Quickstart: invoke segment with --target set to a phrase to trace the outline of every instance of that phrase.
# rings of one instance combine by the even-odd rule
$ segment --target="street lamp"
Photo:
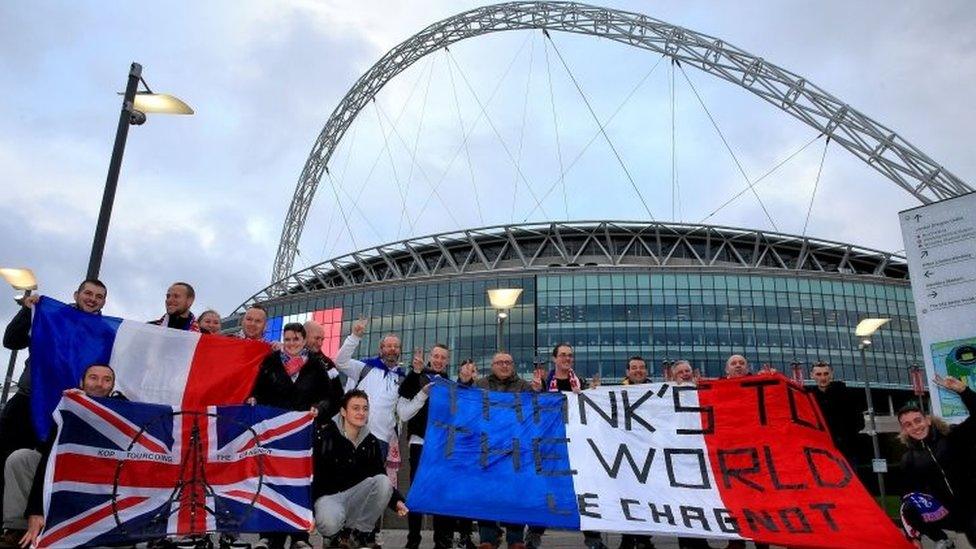
[[[885,500],[885,493],[884,474],[888,468],[885,460],[881,458],[875,419],[875,414],[871,392],[870,379],[867,368],[866,355],[866,348],[872,345],[871,338],[876,331],[891,320],[887,318],[867,318],[860,321],[855,330],[855,335],[859,340],[859,347],[865,379],[865,390],[870,433],[872,439],[874,458],[872,462],[872,470],[877,474],[881,506],[884,510]]]
[[[508,316],[510,309],[515,306],[523,290],[520,288],[503,288],[499,289],[490,289],[487,291],[490,304],[497,312],[497,330],[496,347],[499,352],[504,351],[503,338],[503,325]]]
[[[24,295],[20,298],[27,297],[32,291],[37,289],[37,284],[35,275],[30,269],[24,268],[0,268],[0,276],[17,291],[24,291]],[[18,351],[12,349],[11,351],[2,392],[0,395],[0,408],[7,402]]]
[[[98,277],[121,166],[129,125],[140,125],[146,122],[146,113],[172,114],[193,114],[193,110],[184,102],[173,96],[165,94],[156,94],[151,91],[142,76],[142,66],[138,63],[132,63],[124,96],[112,154],[95,232],[86,278],[94,279]],[[145,86],[145,91],[138,91],[140,81]]]

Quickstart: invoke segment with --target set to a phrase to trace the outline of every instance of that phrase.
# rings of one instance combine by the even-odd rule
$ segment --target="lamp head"
[[[880,328],[891,320],[890,318],[865,318],[859,322],[855,330],[855,335],[860,338],[869,338]]]
[[[507,310],[512,308],[517,302],[523,290],[520,288],[503,288],[501,289],[488,289],[488,295],[489,301],[492,307],[497,310]]]
[[[25,268],[0,268],[0,276],[16,290],[30,290],[32,291],[37,289],[37,283],[36,278],[31,269]]]
[[[133,104],[133,108],[138,111],[145,114],[153,113],[166,114],[191,115],[194,114],[193,109],[180,99],[171,95],[146,92],[138,92],[135,97]]]

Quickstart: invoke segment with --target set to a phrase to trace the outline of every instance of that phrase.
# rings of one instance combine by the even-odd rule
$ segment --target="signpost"
[[[937,387],[933,381],[935,375],[956,377],[976,388],[976,270],[976,192],[957,197],[903,211],[899,213],[912,287],[930,392],[932,413],[952,422],[959,422],[968,415],[957,394]]]

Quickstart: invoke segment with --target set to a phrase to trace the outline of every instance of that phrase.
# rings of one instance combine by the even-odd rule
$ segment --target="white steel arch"
[[[426,55],[463,39],[500,31],[540,29],[596,36],[662,54],[744,88],[822,133],[924,203],[960,195],[972,190],[967,184],[892,131],[800,76],[713,37],[635,13],[572,2],[509,2],[476,8],[434,23],[389,51],[358,80],[336,107],[317,139],[302,171],[284,223],[271,279],[279,294],[285,291],[284,279],[291,273],[298,244],[314,194],[335,148],[359,112],[392,78]]]

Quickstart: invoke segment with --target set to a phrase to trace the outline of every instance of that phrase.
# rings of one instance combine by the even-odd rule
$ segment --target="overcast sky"
[[[197,111],[193,117],[155,116],[130,132],[101,275],[110,289],[106,313],[140,320],[161,316],[165,289],[172,280],[186,280],[197,286],[197,312],[211,306],[226,314],[268,282],[284,216],[309,150],[334,108],[360,75],[386,52],[427,25],[478,5],[472,2],[328,1],[137,3],[41,2],[0,2],[0,85],[5,103],[0,121],[0,266],[31,266],[39,277],[42,292],[66,301],[85,271],[119,111],[119,97],[131,61],[141,62],[152,90],[180,95]],[[674,72],[674,149],[672,145],[671,65],[651,53],[597,39],[553,33],[549,44],[540,32],[514,32],[471,39],[427,56],[393,80],[359,116],[329,163],[336,184],[323,179],[311,211],[295,268],[368,246],[420,234],[529,219],[648,219],[633,185],[637,186],[655,219],[699,222],[746,185],[695,95],[697,91],[752,180],[815,136],[812,130],[748,92],[689,67],[690,86],[680,70]],[[976,7],[970,2],[884,2],[605,2],[606,6],[638,12],[720,38],[801,75],[898,133],[966,181],[972,181],[976,166],[971,139],[976,83]],[[892,251],[902,249],[896,211],[917,205],[915,199],[835,145],[829,145],[807,234]],[[824,146],[820,139],[757,187],[779,231],[801,233]],[[707,220],[711,223],[765,229],[773,226],[749,193]],[[604,124],[619,107],[606,132],[622,161],[600,136],[597,129],[572,77]],[[335,203],[333,188],[344,202],[352,238]],[[0,300],[0,316],[13,316],[14,303]],[[532,197],[553,189],[539,209]],[[561,181],[558,172],[580,156]],[[672,152],[678,185],[672,185]]]

